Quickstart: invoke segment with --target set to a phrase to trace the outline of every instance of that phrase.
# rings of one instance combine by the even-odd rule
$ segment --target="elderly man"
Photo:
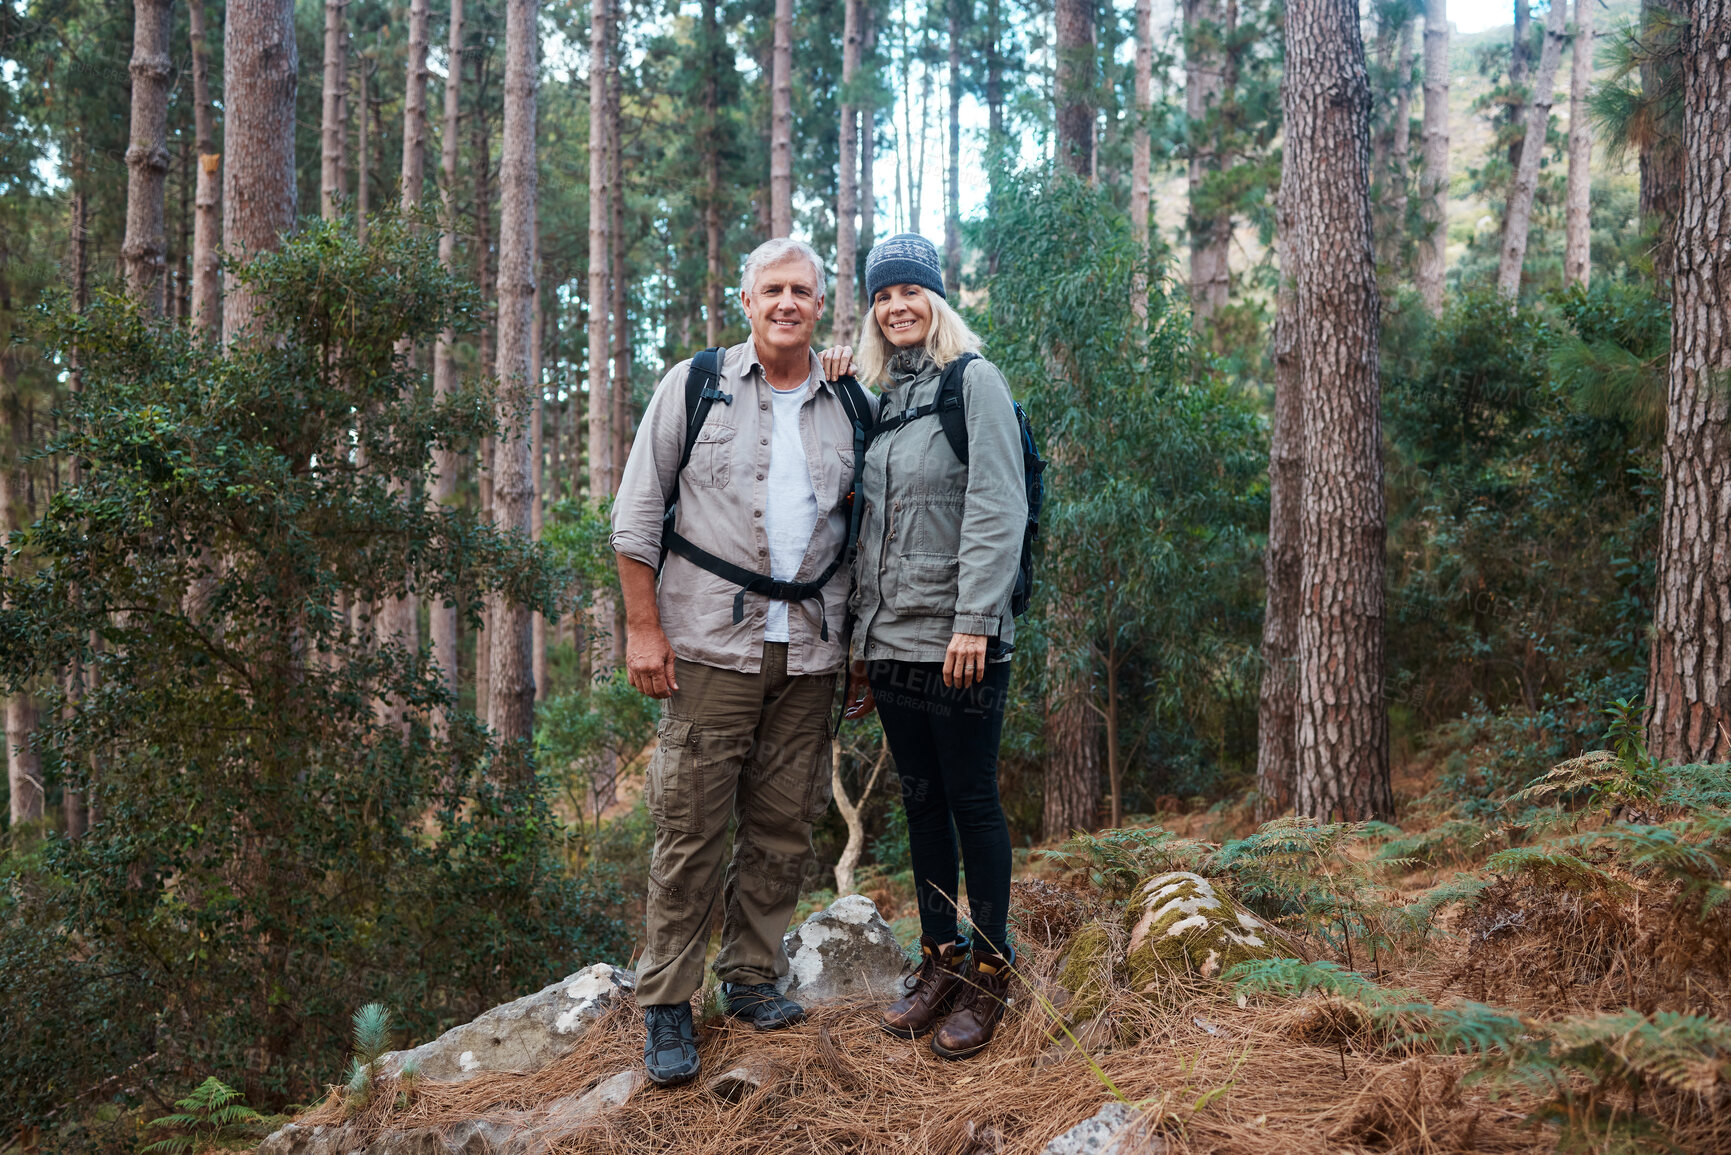
[[[628,678],[636,688],[665,702],[646,793],[656,832],[647,899],[648,942],[638,970],[636,996],[646,1015],[646,1072],[659,1085],[683,1083],[699,1072],[689,999],[701,984],[709,930],[717,901],[723,909],[722,943],[714,965],[728,1013],[767,1030],[802,1020],[804,1010],[775,990],[789,966],[781,944],[812,856],[811,826],[830,801],[828,713],[843,657],[842,628],[849,585],[847,558],[856,435],[873,421],[871,399],[856,386],[828,383],[810,343],[824,304],[824,282],[817,255],[803,243],[779,238],[755,249],[746,262],[740,293],[752,335],[713,362],[681,362],[663,378],[649,403],[623,473],[611,532],[626,608]],[[738,819],[732,854],[722,878],[729,819]]]

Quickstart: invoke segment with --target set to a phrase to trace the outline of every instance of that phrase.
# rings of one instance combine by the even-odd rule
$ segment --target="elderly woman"
[[[883,1011],[884,1029],[908,1039],[933,1031],[932,1050],[946,1059],[972,1056],[988,1043],[1004,1011],[1013,953],[1006,932],[1012,848],[996,781],[1014,629],[1011,601],[1027,514],[1020,433],[1010,391],[1000,371],[976,354],[981,342],[946,300],[938,251],[922,236],[901,233],[875,245],[865,261],[868,299],[855,370],[883,394],[879,418],[866,454],[859,498],[864,501],[855,576],[850,717],[865,713],[874,700],[900,777],[921,920],[923,961],[906,995]],[[957,928],[958,837],[967,880],[970,936]],[[838,376],[855,352],[845,346],[825,354],[826,369]],[[965,459],[956,453],[957,421],[965,422]]]

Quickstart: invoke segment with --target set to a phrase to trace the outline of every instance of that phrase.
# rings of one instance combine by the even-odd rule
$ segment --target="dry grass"
[[[818,1008],[804,1027],[766,1034],[718,1020],[699,1029],[704,1077],[676,1090],[646,1087],[632,1101],[566,1142],[562,1150],[627,1155],[675,1150],[693,1155],[772,1152],[985,1154],[1032,1153],[1118,1095],[1156,1113],[1168,1151],[1285,1155],[1319,1149],[1414,1152],[1551,1150],[1555,1139],[1523,1122],[1533,1104],[1501,1102],[1462,1082],[1463,1061],[1438,1055],[1401,1059],[1332,1033],[1308,1038],[1295,1030],[1290,1006],[1238,1008],[1215,987],[1174,990],[1164,1006],[1118,991],[1102,1017],[1102,1045],[1092,1056],[1054,1045],[1059,1027],[1025,986],[998,1039],[980,1057],[956,1063],[937,1059],[924,1044],[897,1040],[878,1030],[876,1005]],[[422,1084],[407,1107],[394,1106],[394,1086],[354,1120],[357,1141],[386,1129],[449,1126],[463,1119],[500,1115],[580,1092],[641,1061],[641,1027],[634,1008],[624,1005],[596,1024],[584,1049],[533,1075],[485,1075],[461,1084]],[[763,1088],[730,1104],[705,1090],[703,1081],[748,1059],[769,1064],[776,1076]],[[1051,990],[1061,950],[1028,942],[1020,969],[1036,990]],[[342,1108],[332,1099],[301,1122],[337,1122]]]

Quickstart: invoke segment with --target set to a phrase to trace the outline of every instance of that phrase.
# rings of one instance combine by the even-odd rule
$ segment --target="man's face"
[[[753,337],[759,349],[786,352],[809,349],[816,325],[822,313],[824,297],[811,262],[796,253],[758,271],[752,291],[742,294],[743,306],[750,320]]]

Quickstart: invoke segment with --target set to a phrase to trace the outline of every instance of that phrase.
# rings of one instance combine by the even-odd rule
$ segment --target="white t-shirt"
[[[770,467],[768,472],[765,515],[770,561],[770,576],[779,581],[794,580],[809,548],[820,512],[801,434],[800,413],[810,389],[810,380],[791,390],[771,389],[774,404]],[[789,642],[789,602],[771,599],[768,604],[764,639],[768,642]]]

